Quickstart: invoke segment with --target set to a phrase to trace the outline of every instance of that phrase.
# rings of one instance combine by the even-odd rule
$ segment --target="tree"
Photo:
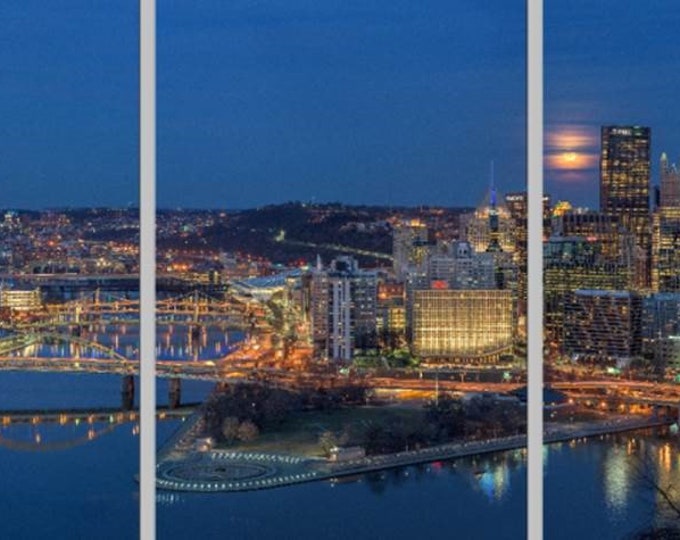
[[[238,430],[238,439],[244,442],[248,442],[253,440],[257,438],[259,434],[259,430],[253,422],[246,420],[239,425]]]
[[[680,500],[673,485],[663,486],[660,484],[656,471],[656,460],[649,448],[645,447],[644,453],[634,455],[637,460],[633,462],[635,471],[640,480],[659,496],[669,511],[671,516],[667,523],[660,526],[652,525],[637,533],[631,537],[635,540],[680,540],[680,527],[676,524],[680,518]]]
[[[222,424],[222,435],[228,443],[232,443],[239,438],[239,429],[240,423],[237,417],[231,416],[225,418]]]
[[[468,427],[475,425],[483,435],[497,437],[505,433],[510,433],[515,434],[526,429],[526,416],[519,403],[513,403],[505,401],[499,401],[493,398],[486,396],[472,398],[465,406],[465,420]]]
[[[426,413],[426,419],[436,432],[435,438],[444,439],[458,436],[464,433],[465,427],[465,415],[462,405],[457,401],[448,396],[442,396],[436,401],[431,401],[425,405]]]
[[[276,389],[268,389],[260,404],[260,416],[261,424],[266,423],[267,425],[276,426],[284,422],[291,412],[300,408],[300,400],[291,393],[284,390]]]

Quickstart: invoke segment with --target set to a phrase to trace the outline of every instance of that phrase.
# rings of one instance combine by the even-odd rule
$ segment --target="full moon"
[[[576,153],[574,152],[565,152],[563,155],[563,159],[568,163],[574,163],[576,162],[578,157]]]

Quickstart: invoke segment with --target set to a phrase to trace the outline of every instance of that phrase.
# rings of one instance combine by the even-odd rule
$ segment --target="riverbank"
[[[166,444],[161,452],[157,470],[157,488],[166,490],[206,492],[245,491],[278,487],[319,480],[328,480],[341,477],[372,472],[397,467],[503,451],[526,448],[526,435],[520,435],[477,441],[454,442],[421,449],[368,457],[348,461],[334,462],[321,458],[289,455],[269,452],[212,450],[205,452],[194,452],[189,440],[197,431],[200,418],[196,417],[190,420],[173,439],[171,445]],[[570,424],[547,424],[544,440],[547,444],[666,425],[670,422],[663,418],[644,418],[626,417],[600,422],[582,422]]]

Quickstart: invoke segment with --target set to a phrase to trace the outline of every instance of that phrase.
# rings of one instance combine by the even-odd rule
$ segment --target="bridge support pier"
[[[134,405],[135,386],[134,381],[134,376],[130,375],[125,375],[122,380],[121,391],[121,406],[123,410],[128,411],[133,409]]]
[[[181,403],[181,378],[171,378],[169,382],[169,393],[168,404],[170,409],[175,409],[179,407]]]

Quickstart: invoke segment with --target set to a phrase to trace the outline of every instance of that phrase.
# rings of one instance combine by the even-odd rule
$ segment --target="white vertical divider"
[[[527,528],[529,540],[542,540],[543,536],[543,250],[543,52],[543,0],[527,0],[527,179],[528,201],[528,277],[528,318],[527,322],[528,346],[528,429]]]
[[[155,0],[140,0],[140,335],[140,386],[139,393],[140,415],[140,540],[154,540],[156,532],[155,478],[156,474],[156,435],[155,414],[156,404],[155,381],[155,345],[156,337],[155,318],[156,296],[156,188],[156,52],[155,48],[156,20]]]

